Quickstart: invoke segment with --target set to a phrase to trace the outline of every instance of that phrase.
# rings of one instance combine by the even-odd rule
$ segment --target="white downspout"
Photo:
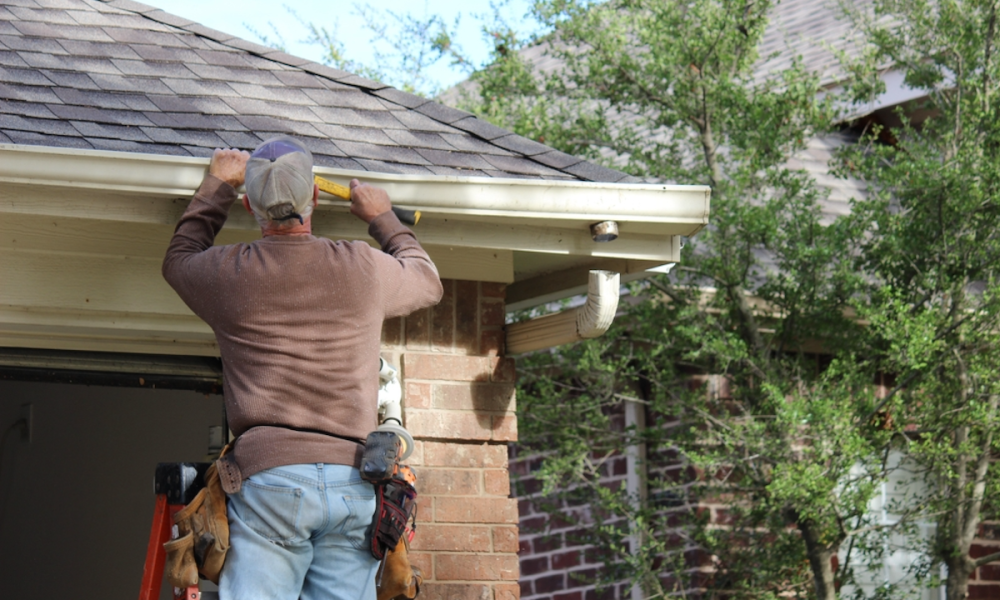
[[[587,299],[584,306],[508,325],[506,329],[506,353],[517,354],[553,347],[578,341],[582,339],[599,337],[609,329],[615,317],[619,301],[620,274],[616,272],[593,270],[589,274]]]

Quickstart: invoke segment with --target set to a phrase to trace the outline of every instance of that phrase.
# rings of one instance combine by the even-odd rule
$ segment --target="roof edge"
[[[653,227],[664,225],[683,228],[685,232],[671,235],[692,235],[707,224],[710,207],[710,187],[698,185],[689,186],[658,184],[608,183],[574,181],[377,173],[317,167],[313,170],[324,177],[345,182],[358,178],[386,188],[395,203],[442,216],[458,215],[552,222],[619,220]],[[144,196],[191,197],[201,183],[210,159],[203,158],[12,144],[0,144],[0,181],[46,187],[116,191]],[[323,194],[321,204],[344,207],[348,204]]]

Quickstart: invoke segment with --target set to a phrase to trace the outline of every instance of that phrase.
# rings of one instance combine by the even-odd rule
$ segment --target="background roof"
[[[611,182],[638,181],[621,172],[596,165],[503,130],[465,112],[347,73],[219,32],[149,6],[126,0],[5,0],[0,8],[0,143],[7,143],[207,157],[215,147],[251,148],[274,134],[294,134],[311,148],[317,165],[382,173],[503,177]]]

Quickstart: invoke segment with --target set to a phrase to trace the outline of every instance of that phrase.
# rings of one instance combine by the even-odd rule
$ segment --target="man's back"
[[[365,532],[375,508],[374,489],[361,480],[357,469],[366,435],[376,427],[379,344],[383,318],[403,315],[438,302],[443,290],[435,267],[410,230],[400,224],[384,191],[352,181],[352,213],[366,222],[381,251],[361,242],[336,242],[311,236],[311,214],[319,195],[311,176],[312,160],[308,150],[291,138],[274,138],[257,147],[253,155],[233,150],[216,150],[206,178],[178,224],[163,263],[163,275],[191,309],[214,329],[223,363],[225,400],[230,428],[239,436],[232,454],[219,461],[223,485],[227,492],[231,548],[220,578],[220,598],[311,600],[334,598],[373,599],[376,562],[366,548]],[[244,179],[248,193],[242,204],[259,220],[264,238],[254,243],[213,246]]]

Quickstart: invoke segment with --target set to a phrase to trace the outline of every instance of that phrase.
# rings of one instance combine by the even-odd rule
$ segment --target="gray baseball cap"
[[[302,218],[311,214],[314,183],[312,172],[313,159],[309,150],[298,141],[288,136],[280,136],[266,141],[255,149],[246,165],[245,186],[251,207],[258,218],[271,221],[283,221],[295,218],[302,222]]]

